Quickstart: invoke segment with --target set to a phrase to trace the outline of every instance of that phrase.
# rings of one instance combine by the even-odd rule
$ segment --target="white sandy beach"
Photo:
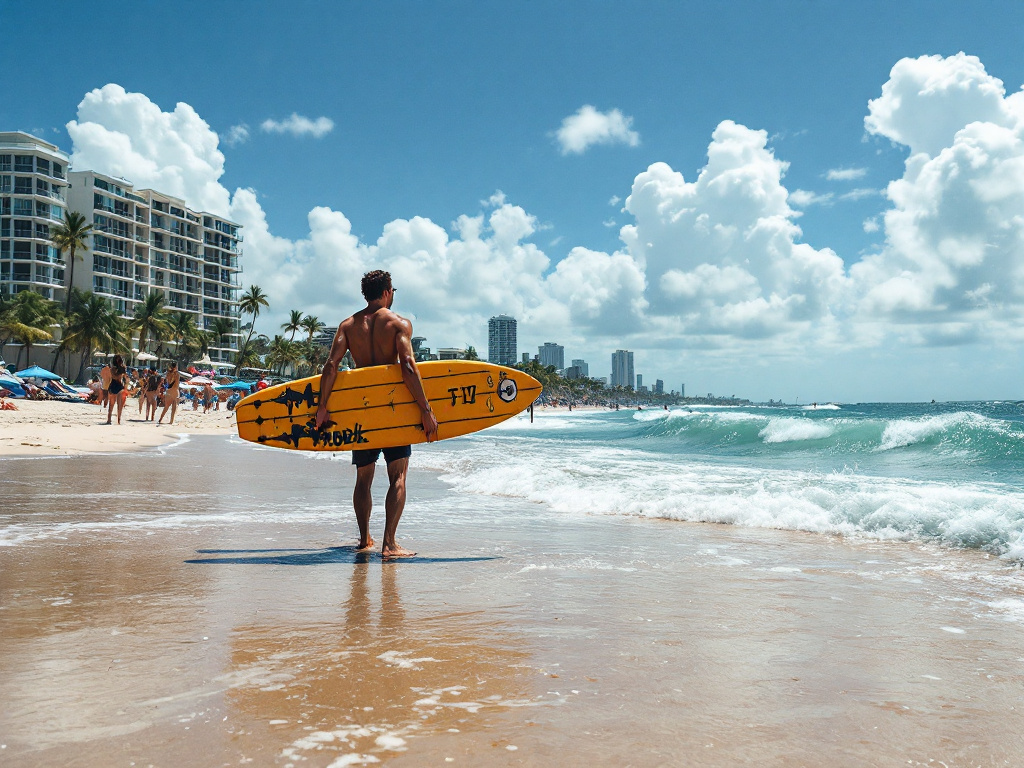
[[[73,456],[94,453],[116,453],[157,447],[175,442],[181,434],[235,434],[234,413],[225,409],[205,413],[191,410],[191,406],[178,408],[174,424],[145,422],[139,413],[136,400],[128,400],[122,415],[122,424],[116,424],[116,407],[112,425],[106,425],[106,409],[96,405],[49,401],[9,400],[17,406],[18,411],[0,411],[0,457],[33,456]]]

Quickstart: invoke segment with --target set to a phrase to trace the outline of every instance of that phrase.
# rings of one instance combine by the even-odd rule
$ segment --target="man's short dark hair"
[[[373,270],[363,275],[361,283],[361,290],[364,297],[368,302],[380,299],[386,291],[392,289],[391,277],[389,272],[381,270]]]

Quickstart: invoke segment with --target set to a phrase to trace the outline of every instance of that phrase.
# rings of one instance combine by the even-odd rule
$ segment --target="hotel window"
[[[33,161],[35,157],[31,156],[24,156],[16,155],[14,158],[14,172],[25,172],[32,173],[34,169]]]
[[[11,237],[11,218],[4,218],[0,220],[0,236],[5,237]]]
[[[36,194],[49,196],[50,192],[50,186],[48,182],[36,178]]]
[[[13,201],[13,214],[16,216],[33,216],[33,201],[24,199],[14,198]]]
[[[48,218],[50,217],[51,207],[48,203],[44,203],[36,201],[35,204],[35,215],[39,217]]]
[[[14,237],[31,238],[33,231],[33,222],[30,220],[15,219],[14,222]]]
[[[50,218],[59,221],[64,221],[64,209],[58,206],[52,206],[50,213]]]
[[[32,254],[32,243],[25,241],[18,241],[14,241],[13,253],[13,257],[18,260],[31,260]]]
[[[5,261],[0,263],[0,280],[9,280],[11,272],[11,263]]]
[[[16,177],[14,179],[14,194],[32,194],[32,177]]]
[[[0,199],[0,215],[10,215],[12,210],[11,205],[11,197],[4,197]]]
[[[19,281],[26,282],[30,281],[31,269],[31,264],[13,264],[13,281]]]
[[[39,239],[50,239],[50,232],[49,225],[45,224],[37,223],[35,225],[35,237]]]
[[[9,154],[0,154],[0,171],[5,171],[10,172],[12,169],[12,156]]]
[[[7,193],[11,193],[12,189],[12,175],[0,175],[0,192]]]
[[[64,178],[64,168],[60,163],[54,162],[52,168],[52,176],[62,179]]]
[[[36,158],[36,168],[37,172],[43,174],[50,175],[50,165],[49,161],[41,158]]]

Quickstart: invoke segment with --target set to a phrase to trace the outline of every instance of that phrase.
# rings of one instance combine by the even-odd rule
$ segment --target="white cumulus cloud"
[[[230,146],[235,146],[247,142],[250,137],[250,131],[247,124],[242,123],[230,127],[224,137],[224,142]]]
[[[1024,306],[1024,95],[1019,91],[1007,96],[1001,81],[987,73],[978,58],[961,53],[947,58],[932,56],[901,60],[894,66],[879,98],[870,102],[865,123],[869,131],[910,148],[903,177],[890,183],[886,193],[893,206],[884,213],[885,247],[854,266],[851,271],[863,293],[863,314],[903,324],[908,338],[929,343],[953,343],[979,335],[995,338],[1019,338]],[[960,329],[951,334],[951,323]]]
[[[618,109],[613,109],[607,112],[601,112],[591,105],[584,105],[574,114],[564,118],[556,136],[562,154],[581,154],[592,146],[602,144],[624,144],[631,147],[639,146],[640,135],[632,129],[633,118],[626,116]]]
[[[297,137],[306,136],[311,136],[315,138],[321,138],[331,132],[334,128],[334,122],[330,118],[323,116],[313,119],[308,118],[293,112],[289,117],[283,120],[265,119],[260,126],[261,130],[267,133],[290,134]]]
[[[708,162],[692,183],[665,163],[656,163],[636,177],[625,207],[637,222],[620,230],[629,254],[645,269],[650,314],[677,328],[679,335],[702,334],[750,339],[831,329],[838,308],[846,299],[848,281],[841,258],[828,248],[818,250],[799,241],[802,233],[794,221],[798,214],[789,205],[790,194],[781,181],[787,167],[767,146],[768,134],[725,120],[715,130],[708,151]]]

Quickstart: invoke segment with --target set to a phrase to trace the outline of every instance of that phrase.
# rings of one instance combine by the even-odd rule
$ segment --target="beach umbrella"
[[[61,377],[56,374],[44,369],[37,365],[35,365],[16,373],[17,376],[21,378],[33,378],[51,380],[59,380]]]
[[[213,384],[214,382],[210,379],[203,376],[196,376],[191,379],[189,383],[197,385]]]
[[[251,392],[251,385],[247,383],[239,381],[214,386],[216,390],[238,390],[246,392]]]
[[[213,362],[208,354],[204,354],[199,360],[193,361],[192,365],[196,367],[207,366],[212,366]]]
[[[153,361],[157,360],[159,358],[157,356],[150,353],[144,352],[140,352],[137,356],[137,358],[140,362]]]

